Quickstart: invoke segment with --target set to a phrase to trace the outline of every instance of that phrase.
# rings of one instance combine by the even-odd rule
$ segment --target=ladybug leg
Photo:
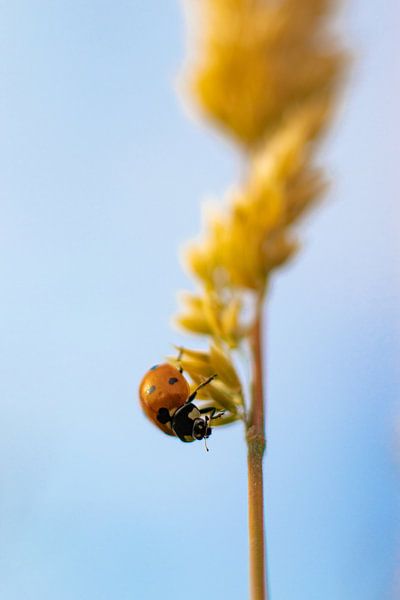
[[[176,361],[177,359],[178,365],[178,369],[181,374],[183,373],[183,369],[180,363],[183,353],[183,348],[179,348],[179,350],[178,355]]]
[[[200,409],[200,413],[203,414],[210,414],[209,418],[206,415],[206,419],[213,420],[214,420],[223,416],[225,412],[224,410],[218,410],[214,407],[205,407],[207,408]]]
[[[208,378],[197,386],[195,390],[190,394],[186,402],[186,404],[191,403],[195,398],[199,390],[207,385],[216,377],[217,377],[217,374],[214,374]]]

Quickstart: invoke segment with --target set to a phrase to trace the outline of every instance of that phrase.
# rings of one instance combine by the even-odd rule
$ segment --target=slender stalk
[[[263,457],[266,445],[265,434],[263,374],[263,333],[262,324],[263,300],[261,296],[257,302],[255,318],[250,340],[251,348],[253,373],[252,378],[252,400],[247,426],[248,464],[248,499],[249,521],[250,584],[250,600],[268,600],[264,523],[263,480]]]

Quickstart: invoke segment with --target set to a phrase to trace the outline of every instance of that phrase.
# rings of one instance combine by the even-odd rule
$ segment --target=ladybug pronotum
[[[217,376],[215,374],[204,381],[192,392],[187,381],[180,370],[169,364],[154,365],[144,376],[139,387],[139,394],[141,405],[147,417],[165,433],[169,435],[176,436],[183,442],[191,442],[208,438],[212,434],[211,421],[223,415],[223,411],[219,411],[214,407],[210,407],[199,409],[193,402],[199,389],[205,386]]]

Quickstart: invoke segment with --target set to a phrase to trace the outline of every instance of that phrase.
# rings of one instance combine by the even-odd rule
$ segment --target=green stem
[[[266,443],[265,438],[263,372],[262,314],[263,308],[263,300],[261,296],[257,302],[255,318],[250,340],[251,348],[253,373],[252,378],[252,398],[249,417],[247,426],[248,466],[248,500],[249,522],[250,584],[250,600],[268,600],[268,589],[267,580],[264,526],[263,475],[263,459]]]

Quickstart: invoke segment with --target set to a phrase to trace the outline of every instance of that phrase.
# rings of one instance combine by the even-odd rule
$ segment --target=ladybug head
[[[201,418],[198,418],[194,420],[193,426],[193,430],[192,434],[195,439],[197,440],[201,440],[205,438],[206,437],[208,437],[211,432],[211,430],[207,425],[206,421]]]

